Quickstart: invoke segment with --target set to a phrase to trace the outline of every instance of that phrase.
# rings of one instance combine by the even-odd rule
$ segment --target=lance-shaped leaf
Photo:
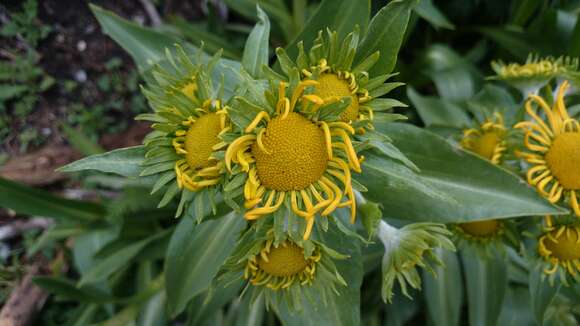
[[[146,73],[150,69],[152,65],[166,60],[165,49],[173,49],[175,44],[180,44],[186,53],[191,56],[199,54],[199,49],[193,45],[178,39],[168,34],[149,28],[141,26],[124,19],[113,13],[91,4],[90,7],[100,24],[104,32],[114,40],[130,54],[142,73]],[[238,71],[242,65],[239,62],[226,59],[220,59],[212,74],[213,80],[220,80],[223,76],[224,82],[224,94],[227,99],[232,95],[234,90],[238,83],[237,76],[230,70]],[[202,53],[200,57],[204,60],[210,60],[210,56]]]
[[[48,192],[42,190],[29,187],[15,182],[0,178],[0,207],[8,208],[13,210],[20,214],[49,217],[66,220],[77,221],[93,221],[101,218],[105,213],[105,209],[100,205],[92,203],[75,200],[71,200],[55,196]]]
[[[312,45],[314,40],[317,36],[319,31],[325,32],[327,28],[338,32],[339,37],[344,37],[349,33],[353,31],[357,24],[363,32],[365,30],[369,20],[370,12],[370,2],[367,0],[359,0],[355,1],[347,0],[323,0],[318,9],[311,17],[302,31],[285,49],[291,58],[298,54],[297,43],[303,40],[305,49],[309,49]]]
[[[403,40],[409,19],[411,11],[418,1],[415,0],[396,0],[390,2],[387,6],[383,7],[373,18],[370,23],[368,30],[359,47],[355,61],[357,63],[379,50],[380,56],[379,60],[371,69],[371,76],[385,74],[389,74],[395,66],[399,50]]]
[[[420,172],[415,173],[408,168],[384,157],[371,153],[365,153],[366,160],[363,165],[361,174],[353,176],[368,189],[364,196],[383,205],[385,217],[407,220],[452,223],[495,218],[503,218],[550,214],[557,215],[566,213],[565,209],[552,205],[539,195],[519,177],[449,143],[444,139],[430,132],[411,125],[400,123],[381,123],[375,125],[377,131],[383,132],[393,140],[393,144],[419,168]]]
[[[431,320],[435,326],[450,326],[459,325],[461,311],[463,299],[463,289],[461,269],[458,258],[456,253],[440,249],[436,249],[436,253],[442,261],[444,265],[434,267],[436,276],[423,270],[424,294],[426,301],[427,309]]]
[[[256,6],[259,20],[254,27],[246,42],[242,59],[242,65],[250,75],[256,78],[260,78],[262,75],[262,68],[264,65],[268,66],[269,52],[269,43],[270,23],[268,17],[264,11],[258,5]]]
[[[100,154],[92,155],[64,166],[59,169],[60,172],[77,172],[89,170],[93,170],[108,173],[112,173],[127,177],[138,177],[142,169],[141,164],[145,157],[145,148],[142,146],[131,147],[118,149],[106,153]]]
[[[167,252],[165,267],[166,286],[169,312],[170,316],[176,316],[184,310],[188,302],[195,296],[207,289],[221,266],[233,251],[238,235],[245,222],[243,217],[232,212],[219,219],[211,220],[196,225],[194,218],[183,218],[177,228],[171,239]]]
[[[463,264],[465,272],[467,297],[469,318],[469,324],[476,326],[493,326],[497,325],[497,321],[501,310],[508,282],[506,258],[497,252],[488,259],[481,259],[472,247],[465,247],[461,254]]]

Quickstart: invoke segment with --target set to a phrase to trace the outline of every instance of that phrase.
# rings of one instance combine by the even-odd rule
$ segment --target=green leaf
[[[363,172],[356,179],[370,190],[364,196],[383,205],[384,216],[405,220],[453,223],[494,218],[504,218],[552,214],[561,215],[567,211],[549,203],[517,176],[475,155],[462,150],[450,144],[442,138],[430,132],[411,125],[400,123],[375,124],[376,130],[389,136],[397,148],[419,167],[421,172],[416,174],[402,165],[369,154],[362,167]]]
[[[82,275],[86,274],[99,260],[95,257],[96,253],[100,251],[104,246],[113,240],[118,236],[120,229],[119,225],[116,227],[112,227],[100,229],[93,229],[89,232],[78,236],[72,239],[74,244],[72,250],[73,260],[74,266],[78,272]]]
[[[136,257],[147,245],[155,240],[164,236],[173,229],[169,229],[162,232],[159,232],[145,239],[137,241],[120,249],[115,251],[98,262],[88,271],[84,274],[79,282],[79,285],[98,282],[105,279],[110,275],[128,265],[132,259]]]
[[[269,57],[269,43],[270,23],[268,17],[258,4],[256,7],[259,21],[256,24],[248,37],[246,42],[242,59],[242,65],[250,75],[256,78],[262,78],[262,67],[268,65]]]
[[[530,270],[529,289],[531,297],[532,310],[534,314],[536,322],[540,325],[543,325],[545,320],[546,311],[553,301],[560,290],[560,285],[551,286],[547,280],[543,278],[543,270],[540,268],[536,268],[531,271]]]
[[[493,257],[482,259],[474,248],[467,247],[462,250],[461,255],[465,273],[468,309],[469,315],[469,324],[473,326],[496,326],[497,322],[502,306],[508,282],[507,269],[507,265],[504,257],[496,252]]]
[[[93,203],[66,199],[55,196],[48,192],[38,189],[33,188],[1,178],[0,179],[0,207],[8,208],[13,210],[20,214],[49,217],[66,220],[75,221],[93,221],[101,219],[105,212],[104,207]]]
[[[100,154],[105,151],[97,143],[93,141],[87,136],[79,130],[76,129],[66,124],[62,124],[62,128],[66,136],[67,141],[79,152],[84,155],[89,155]]]
[[[187,52],[195,53],[199,50],[191,44],[183,43],[178,39],[167,34],[149,28],[143,27],[122,18],[110,11],[103,9],[90,3],[90,8],[97,19],[102,28],[104,33],[108,35],[112,38],[131,55],[140,70],[145,70],[153,64],[165,59],[165,48],[172,48],[176,44],[182,44]]]
[[[369,20],[370,12],[370,0],[359,0],[355,1],[347,0],[323,0],[317,10],[308,21],[301,33],[285,48],[290,57],[294,57],[298,54],[297,43],[303,40],[305,49],[309,49],[313,44],[314,39],[317,37],[319,30],[324,32],[327,28],[337,31],[339,39],[343,38],[349,33],[353,31],[358,24],[362,32],[365,30]]]
[[[182,218],[170,241],[165,266],[166,288],[168,300],[168,310],[170,316],[175,317],[184,310],[188,302],[196,295],[207,289],[221,266],[233,250],[239,233],[245,223],[244,218],[232,212],[220,218],[206,221],[196,226],[194,218]]]
[[[419,115],[426,126],[436,125],[457,127],[462,128],[470,125],[470,119],[466,112],[459,106],[450,101],[437,97],[423,97],[411,87],[407,87],[407,95],[412,103],[416,108]]]
[[[449,47],[442,45],[436,44],[429,47],[424,53],[425,63],[424,72],[434,81],[438,93],[442,98],[455,101],[467,100],[471,99],[473,95],[483,80],[482,76],[478,69],[472,63]]]
[[[175,44],[180,44],[186,53],[191,56],[198,54],[200,50],[196,47],[188,43],[162,32],[149,28],[143,27],[122,18],[111,12],[94,5],[89,6],[105,32],[130,54],[142,73],[146,72],[154,64],[166,60],[166,49],[172,49]],[[238,84],[238,80],[235,74],[230,71],[238,71],[241,66],[239,62],[225,59],[220,59],[212,74],[213,80],[220,80],[224,75],[224,90],[226,99],[230,97],[233,93]],[[209,55],[202,55],[203,60],[210,60]]]
[[[322,235],[321,241],[330,248],[339,250],[340,254],[345,254],[350,256],[345,260],[340,260],[334,261],[339,272],[346,282],[347,286],[337,285],[338,293],[331,296],[328,299],[327,305],[324,305],[322,298],[318,297],[318,293],[314,293],[313,302],[303,297],[302,311],[291,311],[288,305],[282,300],[279,305],[273,307],[284,325],[293,326],[356,326],[360,324],[360,290],[363,274],[362,259],[360,243],[352,238],[348,238],[332,227],[329,231]]]
[[[240,304],[235,317],[235,326],[246,326],[263,325],[263,321],[265,316],[265,309],[262,296],[259,296],[253,303],[250,296],[246,295],[247,296],[242,297]]]
[[[391,2],[380,10],[372,19],[369,26],[368,31],[362,40],[357,52],[357,58],[354,62],[360,62],[377,51],[381,52],[379,60],[370,70],[370,75],[374,76],[391,73],[395,66],[399,50],[403,40],[409,19],[411,11],[418,1],[415,0],[396,0]]]
[[[535,325],[535,318],[531,310],[531,306],[530,293],[528,287],[514,285],[509,287],[508,287],[506,295],[498,321],[498,325],[507,326]]]
[[[192,41],[195,45],[200,46],[203,42],[204,50],[209,53],[213,53],[223,49],[223,55],[226,57],[239,60],[241,57],[241,53],[240,49],[228,40],[223,38],[216,34],[206,31],[203,27],[188,22],[180,17],[174,17],[171,21],[174,26],[179,29],[182,35],[188,40]]]
[[[113,326],[132,325],[134,324],[138,314],[139,310],[139,305],[127,305],[124,309],[120,311],[110,318],[101,323],[100,326]]]
[[[191,325],[203,325],[209,323],[207,322],[213,318],[218,311],[238,296],[244,284],[244,283],[240,278],[239,282],[230,284],[226,287],[220,286],[212,287],[212,289],[201,293],[191,300],[187,314],[189,319],[188,324]]]
[[[425,271],[423,273],[424,292],[425,300],[430,319],[435,326],[450,326],[459,325],[459,321],[463,299],[462,273],[458,258],[456,253],[445,250],[438,249],[436,253],[444,264],[441,266],[436,266],[434,269],[436,277],[432,274]]]
[[[111,296],[95,287],[82,287],[80,288],[76,287],[75,283],[69,280],[57,277],[41,276],[35,276],[33,281],[36,285],[49,292],[67,299],[85,303],[105,303],[114,301],[114,297]]]
[[[71,163],[58,169],[61,172],[77,172],[89,170],[94,170],[107,173],[112,173],[127,177],[138,177],[142,169],[141,164],[145,157],[145,148],[141,145],[132,147],[117,149],[106,153],[93,155]]]
[[[426,20],[430,23],[436,28],[455,29],[455,27],[441,11],[433,4],[432,0],[421,0],[415,8],[415,12],[422,18]]]

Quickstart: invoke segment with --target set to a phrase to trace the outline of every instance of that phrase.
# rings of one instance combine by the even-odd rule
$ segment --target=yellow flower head
[[[244,278],[249,280],[254,285],[263,285],[274,290],[285,289],[291,286],[295,283],[302,285],[310,285],[315,277],[316,267],[321,258],[321,254],[318,249],[307,258],[305,258],[305,250],[290,240],[286,240],[277,246],[273,245],[273,240],[267,240],[258,254],[254,255],[248,259],[244,274]]]
[[[335,260],[343,260],[349,257],[335,251],[318,241],[296,238],[290,234],[277,229],[273,220],[261,220],[257,223],[253,223],[241,236],[234,251],[220,271],[217,279],[222,284],[239,281],[240,277],[249,282],[248,291],[254,292],[248,295],[255,298],[261,295],[268,306],[281,299],[294,310],[301,310],[302,298],[310,297],[314,294],[326,304],[326,300],[337,293],[337,287],[347,286],[346,282],[342,277],[335,264]]]
[[[473,128],[464,130],[461,145],[463,149],[473,152],[497,165],[501,161],[502,155],[506,149],[506,140],[505,142],[506,132],[502,115],[498,113],[494,113],[493,117],[487,120],[477,129]]]
[[[232,174],[244,174],[246,179],[243,189],[246,210],[245,219],[255,220],[275,212],[284,207],[283,203],[287,200],[293,212],[305,221],[304,239],[309,239],[316,215],[327,216],[340,207],[350,207],[353,224],[356,212],[356,204],[351,182],[351,171],[360,172],[362,157],[358,157],[353,145],[351,138],[355,131],[349,124],[339,121],[325,121],[321,114],[341,103],[326,104],[321,102],[317,96],[312,94],[316,81],[299,81],[291,91],[285,82],[278,82],[277,93],[278,97],[270,108],[262,108],[243,129],[243,133],[230,143],[225,154],[225,164]],[[232,109],[242,112],[248,111],[233,104]],[[244,100],[238,98],[238,104]]]
[[[525,129],[524,145],[529,151],[520,155],[533,166],[527,170],[527,179],[529,183],[537,188],[539,192],[551,202],[555,203],[566,199],[576,215],[580,217],[580,123],[569,116],[564,101],[564,95],[569,86],[568,82],[564,82],[558,91],[556,100],[552,108],[540,97],[532,94],[526,103],[526,112],[531,116],[533,120],[518,123],[515,127]],[[537,114],[532,104],[537,104],[543,111],[545,118]]]
[[[577,75],[579,64],[578,58],[561,57],[557,58],[549,57],[542,58],[536,55],[530,55],[524,64],[513,63],[507,64],[500,61],[492,62],[491,65],[496,74],[497,78],[505,81],[522,90],[525,96],[529,93],[540,88],[554,78],[571,78]]]
[[[226,171],[222,161],[218,158],[226,145],[219,137],[230,129],[227,106],[223,106],[211,81],[210,74],[214,63],[220,58],[218,54],[206,65],[194,64],[181,48],[177,46],[177,58],[168,52],[168,60],[173,65],[157,65],[152,72],[152,81],[143,90],[155,113],[141,114],[137,119],[151,121],[154,131],[146,137],[144,144],[147,151],[143,166],[142,176],[158,176],[153,193],[165,188],[165,194],[161,204],[165,204],[182,190],[182,202],[176,214],[181,214],[185,204],[193,198],[192,192],[197,192],[220,183],[222,176]]]
[[[177,182],[179,189],[186,188],[192,191],[196,191],[211,186],[216,185],[220,180],[220,176],[224,171],[224,166],[222,161],[213,156],[215,152],[225,148],[225,143],[220,140],[219,136],[230,129],[227,116],[227,112],[222,108],[219,101],[212,102],[211,100],[207,100],[182,122],[180,127],[174,133],[174,137],[172,140],[173,147],[176,153],[181,156],[181,159],[177,160],[174,167]]]
[[[549,276],[552,281],[557,275],[566,285],[569,278],[578,280],[578,275],[580,271],[580,227],[572,224],[570,225],[548,226],[538,240],[538,253],[547,265],[544,269],[544,273]]]
[[[272,71],[266,71],[273,80],[288,82],[294,74],[298,75],[301,81],[315,81],[312,94],[320,103],[329,104],[336,102],[342,99],[348,99],[348,105],[339,116],[339,120],[353,125],[353,127],[362,133],[366,129],[372,129],[372,122],[377,111],[388,111],[397,105],[395,101],[377,100],[377,98],[386,94],[404,83],[385,83],[386,80],[394,75],[369,76],[369,71],[379,59],[381,55],[377,52],[365,58],[357,58],[357,47],[359,43],[359,31],[357,29],[347,35],[343,40],[339,40],[337,31],[328,30],[324,34],[321,30],[311,49],[306,52],[302,42],[298,43],[298,53],[294,61],[281,47],[276,52],[285,76],[281,76]]]

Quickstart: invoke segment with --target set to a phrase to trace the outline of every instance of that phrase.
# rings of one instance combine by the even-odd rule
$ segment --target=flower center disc
[[[552,173],[564,188],[570,190],[580,190],[580,132],[568,132],[557,136],[546,155],[546,162]]]
[[[483,221],[479,221],[464,223],[459,224],[459,227],[465,232],[473,236],[483,237],[493,235],[499,230],[500,226],[500,222],[496,220],[485,220]]]
[[[552,252],[552,255],[559,259],[564,260],[571,260],[580,259],[580,243],[578,243],[578,234],[575,229],[571,228],[567,228],[561,236],[557,238],[557,242],[554,242],[550,237],[546,237],[544,243],[546,248]],[[550,232],[551,236],[556,239],[557,230],[555,230]]]
[[[268,261],[263,260],[259,255],[258,261],[259,267],[267,273],[274,276],[281,277],[286,277],[298,274],[306,268],[308,263],[304,257],[304,250],[295,244],[293,243],[286,243],[286,246],[281,245],[276,248],[272,248],[268,254]]]
[[[489,131],[482,134],[478,139],[473,142],[473,146],[472,151],[485,158],[489,160],[493,158],[495,150],[497,146],[501,140],[500,136],[497,132]]]
[[[218,136],[221,131],[221,119],[219,115],[215,113],[208,113],[200,117],[191,125],[186,134],[185,147],[186,153],[186,160],[189,166],[195,169],[203,168],[208,166],[211,164],[208,160],[213,151],[212,147],[219,142]]]
[[[314,94],[319,96],[324,100],[330,98],[338,100],[343,97],[351,97],[351,103],[340,116],[341,120],[347,122],[352,120],[353,121],[357,119],[359,114],[359,106],[358,97],[353,95],[351,90],[347,81],[332,73],[327,73],[319,76],[318,81],[319,84],[315,86],[315,90]]]
[[[286,118],[276,117],[269,122],[262,138],[263,145],[267,152],[263,151],[256,143],[252,146],[252,153],[255,158],[258,177],[265,187],[278,191],[302,190],[321,178],[326,169],[328,161],[325,139],[323,131],[309,120],[297,113],[291,112]]]

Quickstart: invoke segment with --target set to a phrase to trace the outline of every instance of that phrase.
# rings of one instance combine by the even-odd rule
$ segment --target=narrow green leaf
[[[138,177],[142,169],[141,165],[145,157],[145,148],[142,146],[136,146],[125,148],[117,149],[106,153],[93,155],[71,163],[58,169],[61,172],[77,172],[89,170],[94,170],[107,173],[112,173],[127,177]]]
[[[173,48],[174,44],[182,43],[180,40],[166,33],[159,32],[152,29],[143,27],[122,18],[110,11],[101,8],[90,3],[90,8],[102,27],[104,33],[108,35],[112,38],[131,55],[140,70],[145,70],[154,64],[165,58],[165,48]],[[187,52],[194,53],[198,51],[192,44],[183,44]]]
[[[256,24],[248,37],[246,42],[242,59],[242,65],[250,75],[256,78],[262,78],[262,67],[268,65],[269,57],[269,43],[270,23],[268,17],[258,4],[256,7],[259,21]]]
[[[544,325],[546,312],[549,307],[560,290],[560,285],[551,286],[547,280],[543,278],[543,270],[540,268],[536,268],[530,272],[529,287],[531,298],[532,310],[534,314],[536,322],[540,325]]]
[[[368,24],[370,13],[370,0],[358,0],[354,1],[348,0],[323,0],[317,10],[311,17],[302,31],[285,49],[291,57],[297,56],[298,52],[297,43],[303,40],[305,49],[309,49],[313,44],[314,39],[317,37],[319,30],[324,32],[327,28],[337,31],[339,38],[343,38],[349,33],[353,31],[357,24],[363,32]]]
[[[443,266],[437,266],[434,268],[436,276],[423,270],[424,294],[428,312],[431,320],[435,326],[452,326],[459,325],[460,316],[463,300],[463,296],[462,273],[458,258],[456,253],[445,250],[438,249],[436,253],[443,263]]]
[[[85,303],[105,303],[114,301],[115,298],[95,287],[82,287],[80,288],[76,287],[75,283],[69,280],[57,277],[42,276],[38,276],[33,278],[33,281],[36,285],[49,292],[67,299]]]
[[[105,257],[95,265],[85,274],[84,274],[79,282],[79,285],[98,282],[107,278],[107,277],[125,266],[143,250],[147,245],[155,240],[164,236],[172,230],[168,228],[168,230],[155,234],[145,239],[135,242],[120,249]]]
[[[463,265],[465,271],[467,298],[469,317],[469,324],[473,326],[493,326],[497,325],[497,321],[501,310],[508,282],[507,271],[507,265],[504,257],[498,253],[494,253],[494,258],[482,259],[474,248],[468,246],[462,250],[461,254]]]
[[[467,114],[462,108],[455,104],[442,98],[436,97],[423,97],[411,87],[407,87],[407,95],[419,114],[419,115],[426,126],[436,125],[458,127],[462,128],[470,125],[470,121],[469,117]]]
[[[455,27],[441,11],[433,4],[432,0],[421,0],[415,8],[415,12],[422,18],[426,20],[436,28],[455,29]]]
[[[356,62],[360,62],[377,51],[381,52],[379,60],[371,69],[370,74],[373,76],[384,74],[388,74],[393,71],[397,60],[398,53],[404,37],[411,11],[418,1],[415,0],[396,0],[391,2],[380,10],[372,19],[369,25],[368,31],[358,47]]]
[[[84,155],[89,155],[100,154],[104,152],[103,148],[99,146],[99,144],[93,141],[87,136],[80,131],[65,124],[62,124],[62,128],[66,136],[68,142],[79,152]]]
[[[0,207],[8,208],[13,210],[20,214],[49,217],[66,220],[75,221],[94,221],[102,218],[105,212],[104,207],[93,203],[66,199],[55,196],[48,192],[42,190],[29,187],[15,182],[0,178]]]
[[[206,221],[196,226],[193,218],[182,218],[170,241],[165,266],[166,288],[168,300],[168,309],[170,316],[176,316],[184,310],[188,302],[196,295],[207,289],[220,267],[231,253],[233,251],[238,234],[245,223],[244,218],[232,212],[220,218]]]
[[[551,204],[519,177],[475,155],[462,150],[450,144],[442,138],[430,132],[411,125],[400,123],[375,124],[375,129],[387,135],[393,140],[393,144],[408,158],[417,165],[421,172],[416,174],[402,165],[393,166],[392,161],[365,154],[367,158],[362,167],[362,173],[356,179],[369,189],[364,196],[383,205],[385,216],[405,220],[437,222],[445,223],[470,221],[493,218],[503,218],[552,214],[561,215],[567,211]]]
[[[527,286],[521,286],[513,285],[508,287],[506,295],[498,321],[498,325],[505,326],[535,325],[535,318],[532,312],[530,296],[530,292]]]

